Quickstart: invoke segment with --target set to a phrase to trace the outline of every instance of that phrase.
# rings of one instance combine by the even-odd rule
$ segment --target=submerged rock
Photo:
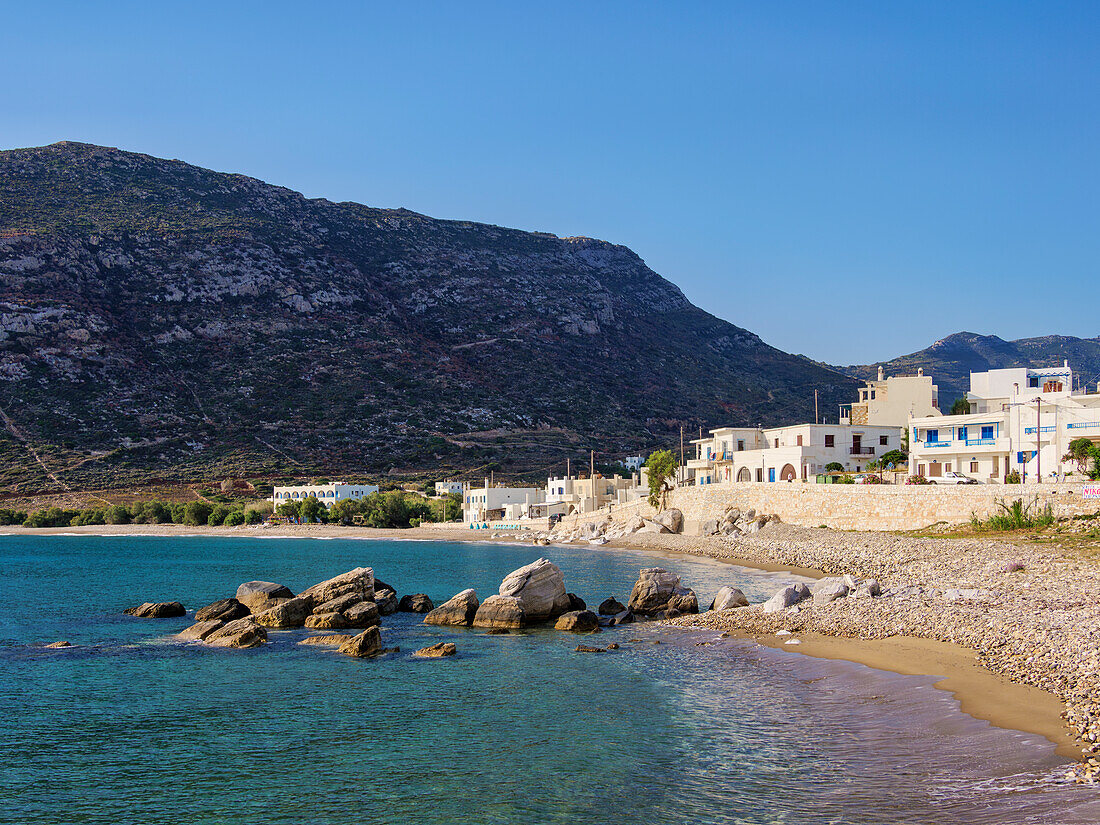
[[[457,649],[453,643],[447,642],[442,642],[437,644],[417,650],[413,655],[417,657],[426,658],[438,658],[452,656],[456,655]]]
[[[555,624],[555,630],[578,632],[591,632],[599,629],[599,621],[596,614],[587,610],[579,610],[565,613],[558,618]]]
[[[297,597],[283,601],[268,609],[254,614],[253,618],[256,623],[271,628],[282,628],[301,627],[310,615],[312,607],[312,600],[308,598]]]
[[[357,597],[355,601],[374,601],[375,587],[373,569],[360,567],[314,585],[299,594],[299,598],[310,598],[314,604],[319,605],[346,595],[353,594]]]
[[[46,649],[61,649],[73,647],[69,641],[62,640],[47,644],[43,646]]]
[[[259,646],[267,642],[267,633],[265,628],[247,617],[228,622],[204,638],[205,643],[216,647],[239,648],[250,648]]]
[[[427,613],[434,609],[435,606],[431,599],[425,594],[420,593],[402,596],[397,609],[402,612]]]
[[[180,632],[177,637],[182,640],[195,641],[203,641],[215,631],[225,625],[222,620],[214,620],[200,621]]]
[[[570,601],[564,585],[564,579],[561,571],[555,564],[544,558],[540,558],[534,562],[512,572],[505,577],[499,589],[499,596],[503,598],[515,598],[523,615],[523,621],[530,623],[542,622],[556,617],[569,609]]]
[[[284,585],[272,582],[258,581],[251,581],[241,584],[238,588],[235,595],[236,600],[245,606],[253,613],[261,612],[283,601],[294,597],[294,593]]]
[[[648,616],[652,616],[675,609],[679,613],[698,613],[698,604],[694,591],[682,586],[679,576],[662,568],[647,568],[640,571],[639,578],[632,590],[628,606],[633,613]]]
[[[479,601],[475,591],[471,589],[466,589],[457,594],[443,604],[430,611],[423,620],[427,624],[449,626],[469,626],[472,622],[479,607]]]
[[[587,645],[579,645],[575,648],[575,652],[584,653],[595,653],[606,652],[605,648],[589,646]]]
[[[525,612],[518,598],[511,596],[491,595],[477,609],[473,619],[473,627],[487,627],[520,628],[525,626],[527,620]]]
[[[178,601],[158,603],[145,603],[125,610],[125,614],[140,618],[169,618],[183,616],[187,613],[184,605]]]
[[[328,646],[331,647],[338,647],[348,642],[353,638],[351,634],[326,634],[324,635],[317,635],[308,637],[299,641],[298,645]]]
[[[368,628],[361,633],[355,636],[340,646],[339,651],[346,655],[361,658],[375,656],[382,652],[379,628],[376,626]]]
[[[727,586],[724,586],[719,590],[711,604],[710,609],[717,611],[747,606],[749,605],[748,599],[740,589]]]
[[[215,620],[220,621],[230,621],[248,616],[251,610],[235,598],[227,598],[215,602],[195,612],[195,622],[203,622]]]

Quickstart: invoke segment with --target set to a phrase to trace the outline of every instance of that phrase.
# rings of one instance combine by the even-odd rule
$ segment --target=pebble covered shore
[[[791,609],[767,615],[759,605],[677,618],[672,624],[760,634],[809,631],[826,635],[870,639],[904,635],[955,643],[975,650],[982,666],[1009,679],[1049,691],[1065,702],[1065,723],[1083,747],[1080,779],[1100,780],[1100,571],[1095,562],[1074,558],[1057,548],[980,538],[920,538],[884,533],[852,533],[771,523],[755,535],[736,537],[693,537],[667,534],[630,536],[631,545],[762,564],[809,568],[827,573],[877,579],[884,592],[878,598],[846,598],[820,605],[808,600]]]

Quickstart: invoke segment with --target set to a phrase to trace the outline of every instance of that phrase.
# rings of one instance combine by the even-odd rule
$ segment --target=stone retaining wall
[[[683,510],[685,521],[684,534],[698,534],[700,523],[721,515],[725,507],[732,504],[744,510],[752,508],[763,514],[777,514],[783,522],[801,526],[826,526],[837,529],[862,530],[917,530],[937,523],[960,524],[969,522],[972,514],[985,518],[999,511],[998,501],[1008,503],[1021,499],[1033,505],[1036,511],[1049,503],[1057,517],[1100,513],[1100,499],[1083,499],[1081,483],[1010,485],[922,485],[918,486],[727,482],[675,490],[669,496],[669,506]],[[635,515],[651,516],[656,512],[643,501],[614,507],[610,515],[617,523]],[[563,522],[570,527],[577,523],[606,520],[609,512],[605,511],[567,519]]]

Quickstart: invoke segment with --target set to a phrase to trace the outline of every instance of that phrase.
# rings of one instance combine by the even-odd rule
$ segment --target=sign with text
[[[1082,494],[1085,499],[1100,499],[1100,484],[1085,484],[1083,487]]]

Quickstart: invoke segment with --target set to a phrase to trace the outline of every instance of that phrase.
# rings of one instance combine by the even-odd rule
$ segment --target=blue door
[[[967,435],[967,426],[963,426],[958,428],[958,441],[966,441],[968,436]]]
[[[775,468],[769,468],[769,482],[776,482],[776,472]]]

